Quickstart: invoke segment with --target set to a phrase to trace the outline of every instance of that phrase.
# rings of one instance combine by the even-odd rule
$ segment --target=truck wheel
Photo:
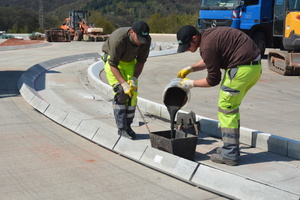
[[[81,41],[83,37],[83,33],[79,30],[76,30],[75,33],[74,40],[77,41]]]
[[[253,41],[255,42],[261,51],[261,56],[263,57],[265,52],[266,44],[265,40],[265,36],[263,32],[255,32],[252,36]]]

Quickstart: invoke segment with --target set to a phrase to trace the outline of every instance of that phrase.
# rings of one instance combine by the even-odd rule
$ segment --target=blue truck
[[[266,48],[274,48],[274,50],[270,50],[268,54],[268,65],[269,69],[283,75],[300,75],[300,0],[201,0],[198,22],[199,29],[202,30],[219,26],[233,27],[241,30],[251,37],[261,50],[263,57]]]
[[[245,1],[237,0],[202,0],[200,4],[200,8],[198,22],[198,26],[200,30],[218,26],[224,26],[236,28],[241,30],[247,34],[252,38],[262,51],[263,56],[266,48],[273,47],[279,47],[280,45],[281,37],[277,38],[273,36],[273,16],[274,0],[243,0]]]

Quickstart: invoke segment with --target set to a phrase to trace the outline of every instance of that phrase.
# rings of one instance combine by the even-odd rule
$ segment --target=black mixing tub
[[[182,157],[186,159],[194,161],[194,157],[198,139],[198,136],[186,133],[181,131],[175,130],[175,138],[171,138],[171,132],[170,130],[168,131],[163,131],[151,132],[150,135],[151,146],[154,148]]]
[[[167,86],[164,92],[163,96],[163,100],[169,112],[171,121],[171,130],[167,131],[150,132],[150,136],[151,146],[154,148],[173,154],[193,161],[196,147],[198,139],[198,136],[183,132],[178,130],[174,128],[175,120],[175,116],[178,110],[186,105],[188,101],[190,94],[189,89],[184,88],[179,84],[183,79],[177,78],[171,81]]]

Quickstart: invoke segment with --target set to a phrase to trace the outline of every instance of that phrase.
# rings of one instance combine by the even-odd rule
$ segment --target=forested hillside
[[[161,33],[175,33],[180,26],[187,24],[196,25],[199,8],[199,0],[182,1],[176,0],[119,0],[43,0],[43,9],[40,6],[40,0],[0,0],[0,31],[3,30],[9,32],[29,33],[35,31],[43,32],[39,22],[40,16],[41,16],[40,11],[43,10],[44,21],[44,29],[55,28],[59,27],[64,19],[68,17],[69,10],[88,10],[92,13],[90,20],[98,27],[102,27],[106,33],[110,33],[116,28],[124,26],[131,26],[134,21],[141,19],[147,21],[152,32]]]

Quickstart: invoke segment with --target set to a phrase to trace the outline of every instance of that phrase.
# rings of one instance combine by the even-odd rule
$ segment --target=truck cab
[[[264,55],[265,48],[272,47],[273,43],[273,35],[272,31],[273,13],[274,1],[268,0],[206,0],[202,0],[200,4],[200,8],[198,22],[198,26],[200,30],[221,26],[236,28],[241,30],[247,34],[252,38],[262,51],[262,55]]]

